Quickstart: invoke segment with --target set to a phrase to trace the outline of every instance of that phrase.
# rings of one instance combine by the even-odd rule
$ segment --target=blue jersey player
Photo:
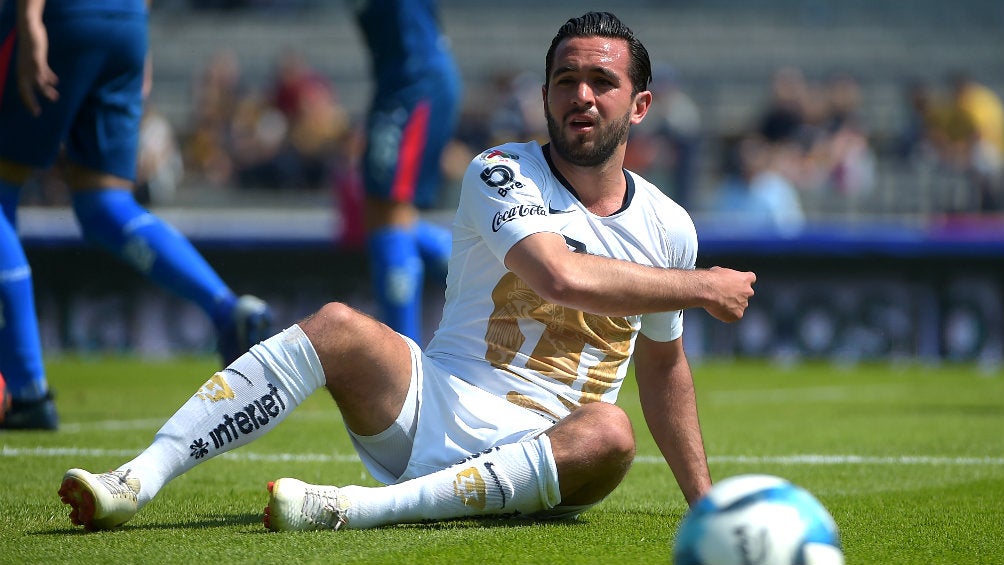
[[[367,119],[367,141],[363,163],[369,255],[375,292],[383,321],[397,331],[419,341],[421,332],[421,297],[426,266],[443,273],[450,254],[451,238],[449,230],[421,219],[418,211],[435,206],[441,183],[440,161],[443,150],[452,137],[458,116],[461,91],[459,73],[439,24],[435,0],[370,0],[356,3],[356,16],[370,54],[375,88]]]
[[[44,372],[33,294],[31,271],[16,232],[16,214],[21,188],[35,170],[51,167],[62,149],[67,165],[64,177],[72,193],[72,207],[84,237],[129,264],[166,289],[201,306],[217,328],[221,356],[226,364],[271,331],[268,305],[253,296],[236,296],[185,237],[136,203],[133,193],[148,44],[148,3],[143,0],[26,0],[4,2],[0,11],[0,259],[0,369],[13,395],[13,405],[1,427],[12,429],[56,429],[59,421]]]

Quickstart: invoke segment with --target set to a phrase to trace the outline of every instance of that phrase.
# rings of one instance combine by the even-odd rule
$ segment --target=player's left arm
[[[643,413],[648,427],[656,443],[670,467],[687,502],[691,505],[712,486],[698,415],[695,390],[691,370],[684,351],[682,337],[666,342],[655,341],[639,334],[634,355],[635,370]]]

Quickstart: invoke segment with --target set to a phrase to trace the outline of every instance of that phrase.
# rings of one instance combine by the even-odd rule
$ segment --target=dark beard
[[[599,125],[600,130],[597,144],[591,148],[566,139],[561,133],[561,126],[554,118],[553,114],[545,106],[545,114],[548,131],[552,147],[561,158],[576,166],[593,167],[601,165],[610,159],[620,144],[627,138],[630,127],[630,111],[621,119],[611,122],[607,125]]]

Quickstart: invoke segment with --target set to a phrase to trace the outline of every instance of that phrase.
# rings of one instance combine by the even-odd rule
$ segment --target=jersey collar
[[[571,184],[560,172],[555,166],[550,156],[550,142],[540,147],[544,158],[550,168],[551,172],[560,183],[564,187],[570,192],[575,199],[581,202],[581,199]],[[624,198],[621,207],[610,215],[615,215],[627,209],[633,198],[635,191],[635,184],[633,178],[626,169],[622,169],[626,183],[626,189]]]

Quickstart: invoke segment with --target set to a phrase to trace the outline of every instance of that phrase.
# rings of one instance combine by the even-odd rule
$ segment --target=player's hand
[[[731,269],[715,266],[706,271],[711,277],[713,292],[712,301],[704,308],[709,314],[721,321],[728,323],[734,322],[742,318],[749,303],[749,299],[754,295],[752,286],[756,281],[756,275],[751,272],[738,271]]]
[[[51,101],[57,101],[59,96],[57,89],[58,78],[49,66],[47,61],[48,49],[48,40],[46,28],[40,22],[19,33],[19,39],[17,69],[17,85],[21,99],[32,115],[37,116],[42,112],[36,93]]]

